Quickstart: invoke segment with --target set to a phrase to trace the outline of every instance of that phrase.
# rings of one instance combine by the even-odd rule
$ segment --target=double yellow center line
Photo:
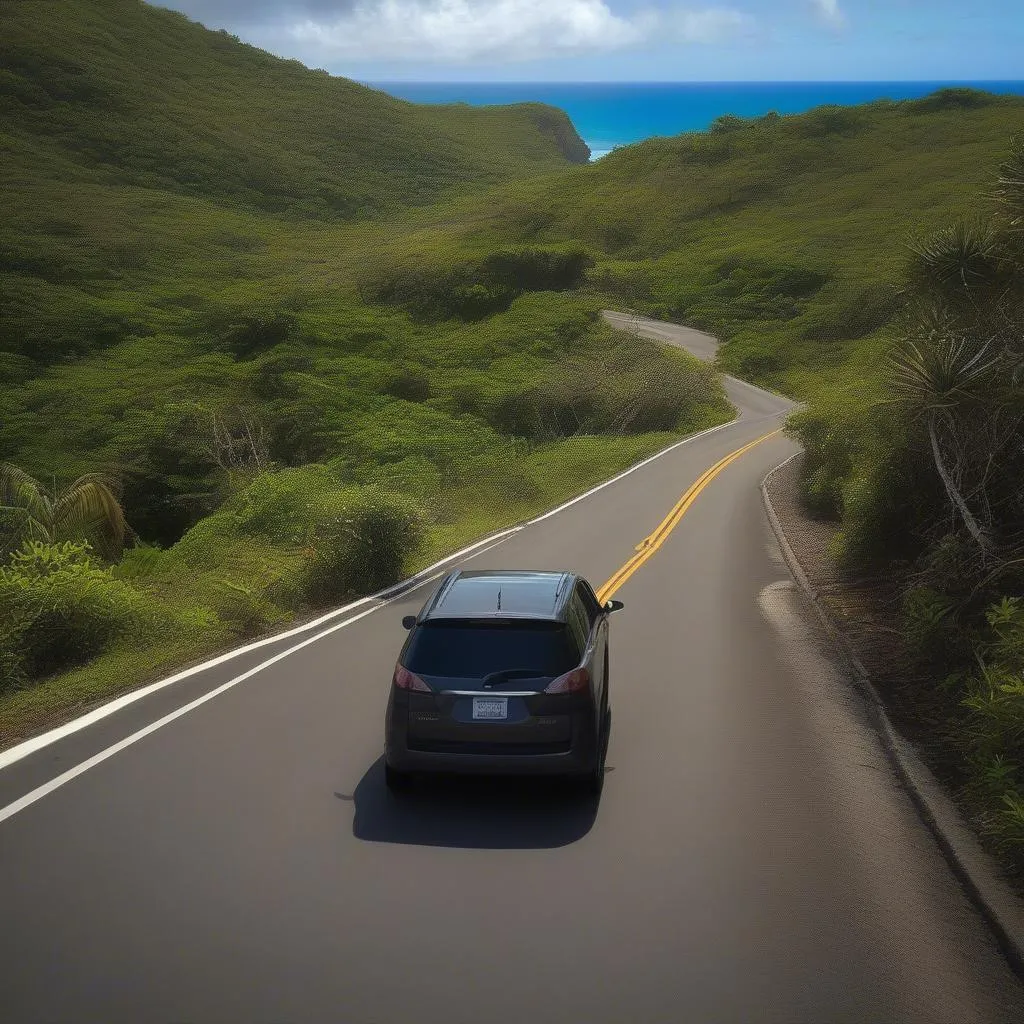
[[[763,435],[726,456],[706,471],[682,496],[670,512],[652,533],[637,545],[635,553],[598,591],[597,596],[602,604],[611,598],[618,589],[659,549],[705,487],[728,466],[757,445],[781,432],[781,428]]]

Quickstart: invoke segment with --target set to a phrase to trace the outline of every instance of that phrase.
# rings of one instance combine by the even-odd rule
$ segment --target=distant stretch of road
[[[709,467],[780,426],[791,403],[738,381],[726,382],[739,419],[687,442],[557,513],[457,561],[473,567],[564,568],[582,573],[598,587],[620,576],[611,634],[612,728],[604,794],[599,802],[578,799],[547,783],[435,782],[398,801],[384,790],[381,756],[384,708],[405,614],[415,612],[437,581],[334,620],[334,630],[285,655],[318,631],[285,638],[187,678],[0,770],[0,1019],[7,1022],[250,1024],[617,1024],[1024,1021],[1024,995],[901,790],[777,551],[757,490],[765,473],[796,450],[782,434],[763,440],[709,478],[650,556],[627,575],[619,573]],[[710,357],[714,339],[671,325],[640,320],[641,333]],[[246,679],[173,718],[175,713],[250,670]]]

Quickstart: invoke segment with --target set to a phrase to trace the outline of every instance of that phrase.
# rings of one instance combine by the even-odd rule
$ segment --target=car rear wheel
[[[589,796],[599,797],[603,789],[605,766],[611,723],[611,712],[606,698],[602,710],[600,731],[597,739],[598,745],[597,763],[593,771],[582,777],[580,781],[580,789]]]
[[[398,771],[385,763],[384,771],[385,775],[385,783],[388,789],[393,793],[407,793],[412,785],[413,777],[410,773]]]

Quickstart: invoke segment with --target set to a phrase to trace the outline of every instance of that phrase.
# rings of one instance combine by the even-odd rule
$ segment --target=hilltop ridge
[[[25,2],[0,6],[0,120],[9,159],[34,173],[43,165],[61,177],[167,189],[282,214],[349,218],[382,213],[397,207],[427,204],[461,189],[554,170],[589,159],[589,151],[563,112],[537,103],[491,108],[414,105],[357,83],[274,56],[221,31],[212,31],[178,13],[132,0]]]

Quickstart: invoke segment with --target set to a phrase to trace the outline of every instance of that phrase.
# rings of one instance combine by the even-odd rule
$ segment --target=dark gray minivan
[[[408,788],[413,773],[550,774],[576,778],[595,794],[601,789],[609,723],[608,616],[623,605],[616,600],[601,605],[588,581],[570,572],[456,570],[448,574],[418,614],[402,620],[409,633],[395,668],[386,714],[385,767],[387,785],[393,790]]]

